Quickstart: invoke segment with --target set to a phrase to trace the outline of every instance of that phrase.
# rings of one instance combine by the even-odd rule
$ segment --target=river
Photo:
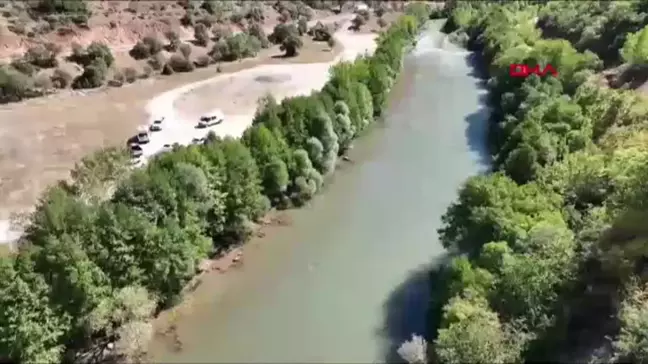
[[[485,171],[485,130],[488,111],[482,102],[486,92],[473,72],[471,55],[448,42],[438,30],[440,23],[435,23],[423,34],[414,50],[406,57],[404,70],[393,92],[384,122],[357,143],[351,154],[352,162],[341,168],[323,193],[306,208],[290,212],[292,223],[250,243],[245,252],[245,267],[217,279],[218,284],[207,281],[198,288],[191,313],[178,320],[177,332],[183,344],[182,351],[173,351],[162,338],[154,340],[151,349],[153,361],[166,363],[235,362],[369,363],[390,361],[395,346],[414,332],[424,333],[425,303],[429,296],[426,269],[445,253],[435,234],[443,213],[456,196],[457,189],[468,176]]]

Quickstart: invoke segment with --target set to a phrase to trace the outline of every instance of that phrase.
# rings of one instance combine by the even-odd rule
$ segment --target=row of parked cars
[[[136,135],[129,139],[128,144],[132,159],[132,163],[134,166],[138,166],[142,164],[141,158],[143,154],[143,150],[142,145],[149,143],[150,139],[151,133],[158,132],[162,130],[165,119],[165,117],[161,117],[154,120],[148,128],[140,129]],[[224,121],[224,117],[222,113],[217,111],[200,117],[200,118],[196,126],[197,129],[202,129],[217,125]],[[192,140],[192,144],[201,144],[205,142],[205,137],[200,138],[195,138]],[[172,145],[168,144],[165,144],[160,152],[163,153],[172,150]]]

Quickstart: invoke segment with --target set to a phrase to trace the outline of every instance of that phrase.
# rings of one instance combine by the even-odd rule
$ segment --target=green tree
[[[23,280],[14,268],[12,258],[0,257],[0,354],[4,358],[20,362],[36,363],[41,362],[60,362],[63,349],[60,339],[68,328],[66,320],[55,313],[49,306],[47,298],[47,286],[41,281],[37,280],[30,282]]]

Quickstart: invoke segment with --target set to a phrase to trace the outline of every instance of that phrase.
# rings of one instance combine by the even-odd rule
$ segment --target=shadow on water
[[[385,314],[380,334],[387,342],[383,353],[384,363],[404,363],[397,352],[401,344],[411,338],[413,333],[422,336],[429,340],[435,334],[428,332],[429,327],[438,327],[438,315],[435,308],[440,307],[439,303],[443,300],[444,287],[443,276],[443,269],[451,259],[450,255],[445,253],[432,262],[416,269],[409,274],[407,279],[394,289],[391,293],[383,308]]]

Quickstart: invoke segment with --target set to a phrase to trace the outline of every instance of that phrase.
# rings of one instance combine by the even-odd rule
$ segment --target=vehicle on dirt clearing
[[[223,122],[224,118],[223,114],[219,111],[216,111],[209,114],[202,116],[199,120],[198,125],[197,123],[197,128],[206,128],[212,126],[217,125]]]
[[[150,125],[149,130],[153,132],[162,130],[162,124],[165,119],[166,118],[162,117],[152,121],[154,122]]]
[[[203,144],[204,144],[206,140],[205,138],[201,138],[195,137],[194,139],[193,137],[192,144],[196,145]]]
[[[137,142],[140,144],[144,144],[149,143],[150,139],[148,130],[140,130],[136,136],[137,138]]]

